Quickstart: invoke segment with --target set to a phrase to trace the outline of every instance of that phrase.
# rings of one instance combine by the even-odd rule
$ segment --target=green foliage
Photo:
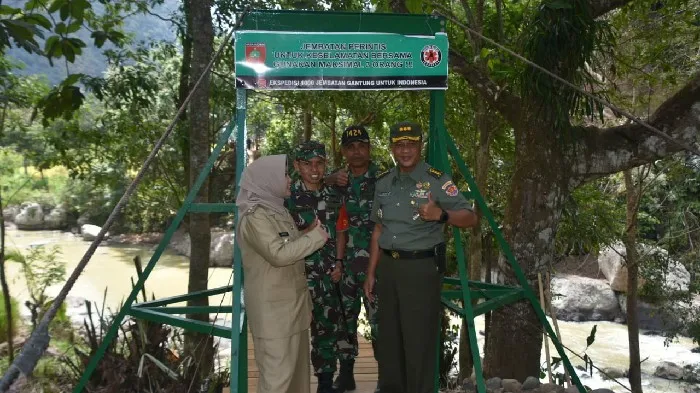
[[[8,314],[5,308],[5,294],[3,291],[0,295],[0,343],[8,341],[7,331],[8,321]],[[19,324],[21,320],[17,301],[11,297],[10,299],[12,322],[12,328],[13,334],[17,334]]]
[[[559,254],[571,254],[578,255],[598,251],[602,248],[618,241],[625,225],[625,206],[618,198],[616,179],[612,178],[584,184],[572,193],[563,210],[556,237],[556,246]]]
[[[615,61],[601,70],[604,76],[615,89],[615,94],[621,99],[625,101],[626,107],[634,109],[639,113],[647,114],[689,77],[698,70],[697,66],[700,62],[700,31],[696,22],[700,11],[700,3],[692,0],[675,0],[660,2],[653,0],[634,1],[611,16],[610,20],[619,35],[620,44],[614,53]]]
[[[65,263],[59,260],[60,253],[60,248],[56,246],[49,248],[42,246],[31,247],[26,253],[16,253],[11,257],[22,264],[22,271],[29,293],[30,300],[27,302],[27,306],[30,310],[33,329],[36,328],[39,321],[52,304],[53,300],[47,295],[47,290],[50,286],[64,282],[65,275]],[[66,320],[64,308],[62,320]],[[56,320],[61,323],[61,317]]]
[[[0,53],[4,54],[10,48],[14,46],[22,49],[26,52],[40,54],[48,59],[50,66],[56,60],[63,60],[67,63],[74,63],[88,45],[87,40],[77,35],[78,31],[87,30],[91,32],[91,45],[101,49],[107,42],[120,49],[127,41],[127,37],[122,30],[123,15],[133,13],[146,13],[151,5],[160,1],[144,0],[128,0],[115,3],[100,1],[99,14],[89,0],[26,0],[18,7],[0,6]],[[48,93],[38,104],[37,110],[41,111],[44,125],[54,118],[70,119],[72,115],[85,101],[85,95],[77,83],[81,82],[88,87],[99,88],[99,83],[95,83],[95,79],[80,72],[68,76]]]
[[[540,5],[525,31],[523,53],[525,57],[575,85],[591,90],[599,84],[588,67],[596,67],[604,57],[608,55],[614,42],[608,21],[597,19],[591,14],[589,2],[584,0],[545,0]],[[522,95],[542,102],[542,107],[535,107],[540,116],[551,116],[558,126],[565,127],[570,125],[570,116],[581,115],[591,117],[598,115],[602,120],[602,111],[604,107],[580,93],[564,85],[533,67],[527,67],[522,75]]]

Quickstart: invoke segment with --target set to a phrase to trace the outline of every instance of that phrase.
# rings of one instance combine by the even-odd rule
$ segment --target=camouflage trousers
[[[352,353],[354,349],[352,345],[348,343],[346,328],[347,324],[343,323],[340,308],[340,300],[336,288],[336,284],[332,282],[329,274],[309,269],[307,264],[307,280],[313,305],[311,329],[311,360],[315,375],[323,373],[334,373],[337,367],[336,363],[338,359],[353,358]],[[344,299],[342,303],[350,303]]]
[[[344,300],[349,332],[353,337],[357,337],[358,324],[358,320],[361,308],[361,304],[364,304],[366,316],[370,327],[370,339],[374,352],[375,360],[376,358],[376,347],[378,331],[378,324],[377,313],[378,299],[375,292],[375,298],[372,303],[364,294],[363,286],[366,278],[366,273],[364,269],[354,269],[350,267],[344,270],[341,288]],[[343,353],[341,359],[345,360],[354,359],[359,354],[358,342],[356,338],[353,343],[347,343],[353,347],[352,352]],[[350,260],[349,263],[354,263]]]

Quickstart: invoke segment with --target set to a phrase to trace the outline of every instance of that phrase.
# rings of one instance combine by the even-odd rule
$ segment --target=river
[[[115,311],[131,290],[131,279],[137,277],[132,258],[139,255],[145,265],[153,253],[153,246],[140,246],[109,245],[99,247],[69,295],[69,312],[75,320],[81,316],[84,308],[80,306],[80,299],[88,299],[100,304],[107,287],[106,306]],[[581,354],[585,348],[586,340],[593,326],[597,325],[596,340],[586,352],[598,368],[613,367],[624,370],[628,367],[627,326],[610,322],[559,322],[562,337],[565,345]],[[640,335],[641,358],[645,359],[642,365],[644,393],[683,393],[687,384],[652,377],[657,365],[662,361],[672,361],[681,366],[700,363],[700,355],[690,352],[695,346],[689,338],[681,337],[665,347],[663,338],[658,336]],[[54,231],[20,231],[8,229],[6,241],[8,248],[24,249],[36,244],[58,245],[61,249],[61,258],[66,264],[67,277],[71,273],[87,249],[90,243],[70,233]],[[153,292],[157,299],[186,293],[188,276],[188,258],[166,251],[145,283],[149,298]],[[28,296],[18,263],[8,263],[7,270],[12,294],[22,303]],[[593,388],[609,388],[616,392],[624,392],[628,390],[612,381],[605,382],[597,372],[591,377],[583,374],[581,382]],[[230,268],[211,268],[210,273],[209,288],[227,285],[232,280]],[[215,295],[210,298],[210,304],[231,304],[228,293],[224,298]],[[483,330],[483,317],[476,320],[477,330]],[[58,285],[49,289],[50,294],[56,294],[62,285]],[[583,364],[583,362],[570,356],[574,364]],[[483,337],[479,335],[479,344],[483,349]],[[557,357],[554,347],[550,345],[550,352]],[[226,348],[228,343],[222,343],[222,348]],[[623,378],[621,382],[628,382]]]

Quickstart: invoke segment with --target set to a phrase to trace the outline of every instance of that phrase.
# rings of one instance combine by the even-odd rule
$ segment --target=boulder
[[[600,320],[613,321],[622,317],[619,303],[614,293],[607,281],[570,275],[558,275],[553,278],[551,283],[553,296],[552,305],[559,319],[567,321],[595,321]]]
[[[89,241],[93,241],[97,236],[101,230],[102,228],[98,226],[89,224],[85,224],[81,226],[81,233],[83,240]],[[104,238],[108,237],[107,233]]]
[[[665,379],[672,380],[680,380],[684,375],[684,369],[672,362],[664,361],[659,364],[654,372],[654,376]]]
[[[625,263],[626,249],[622,243],[616,243],[601,250],[598,260],[599,267],[605,277],[614,291],[626,293],[627,289],[627,270]],[[668,252],[660,247],[652,247],[645,245],[640,245],[640,255],[643,256],[668,259],[667,263],[668,269],[664,277],[664,286],[666,290],[681,291],[687,291],[690,283],[690,274],[684,266],[679,262],[668,258]],[[639,277],[639,288],[643,285],[645,281],[644,277]]]
[[[43,229],[44,223],[44,215],[43,210],[40,204],[32,202],[26,202],[21,205],[19,214],[14,217],[14,222],[18,229],[23,230],[36,230]]]
[[[688,291],[690,283],[691,276],[687,269],[679,262],[674,260],[669,260],[668,268],[668,272],[666,274],[664,282],[664,286],[666,290],[677,291]]]
[[[651,304],[638,300],[637,305],[637,312],[639,323],[639,328],[648,331],[643,334],[648,335],[656,335],[663,334],[660,332],[672,330],[678,328],[677,318],[669,313],[664,307]],[[627,299],[625,294],[619,294],[618,299],[622,313],[626,316],[627,308]]]
[[[627,289],[628,272],[625,264],[626,248],[622,243],[615,243],[609,247],[602,249],[598,258],[598,264],[601,271],[609,283],[612,290],[626,293]],[[640,277],[639,280],[639,288],[643,285],[645,280]]]
[[[485,384],[487,389],[495,390],[496,389],[501,388],[502,380],[501,378],[497,377],[493,377],[489,379],[485,382]]]
[[[504,391],[504,393],[516,393],[520,392],[521,388],[521,384],[518,380],[514,379],[503,379],[502,382],[502,387]]]
[[[233,253],[234,233],[230,230],[225,232],[212,232],[210,256],[210,263],[212,266],[223,267],[231,267],[233,263]]]
[[[80,226],[87,224],[89,224],[90,220],[90,216],[87,212],[83,212],[78,218],[77,221],[77,225]]]
[[[539,393],[565,393],[566,389],[562,386],[552,383],[545,383],[540,386],[536,392]]]
[[[50,230],[56,230],[63,229],[67,226],[68,222],[68,212],[65,206],[58,206],[51,210],[49,214],[44,217],[44,228]]]
[[[626,371],[619,368],[611,367],[604,367],[601,374],[603,380],[618,379],[624,378],[627,374],[627,372]]]
[[[472,380],[468,378],[463,379],[462,387],[463,391],[468,392],[466,393],[476,392],[476,386]]]
[[[683,380],[689,383],[700,383],[700,364],[694,366],[692,365],[687,365],[683,367]]]
[[[686,386],[684,389],[684,393],[700,393],[700,385],[697,384],[695,385]]]
[[[2,211],[5,222],[14,222],[15,217],[20,213],[20,207],[16,205],[12,205],[12,206],[5,207]]]
[[[538,388],[541,384],[539,379],[535,377],[531,376],[526,378],[522,385],[522,389],[523,391],[532,390]]]
[[[233,247],[234,235],[232,231],[212,231],[211,237],[210,256],[210,266],[215,267],[231,267],[233,260]],[[176,232],[170,242],[169,247],[178,253],[185,256],[190,257],[190,248],[191,246],[189,234],[182,230]]]

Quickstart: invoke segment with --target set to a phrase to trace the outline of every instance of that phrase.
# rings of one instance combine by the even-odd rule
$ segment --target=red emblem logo
[[[264,63],[266,58],[266,48],[264,43],[247,43],[245,47],[245,56],[246,62],[253,63]]]
[[[429,67],[435,67],[441,63],[442,54],[440,50],[437,46],[433,45],[426,45],[421,52],[421,59],[424,66]]]

